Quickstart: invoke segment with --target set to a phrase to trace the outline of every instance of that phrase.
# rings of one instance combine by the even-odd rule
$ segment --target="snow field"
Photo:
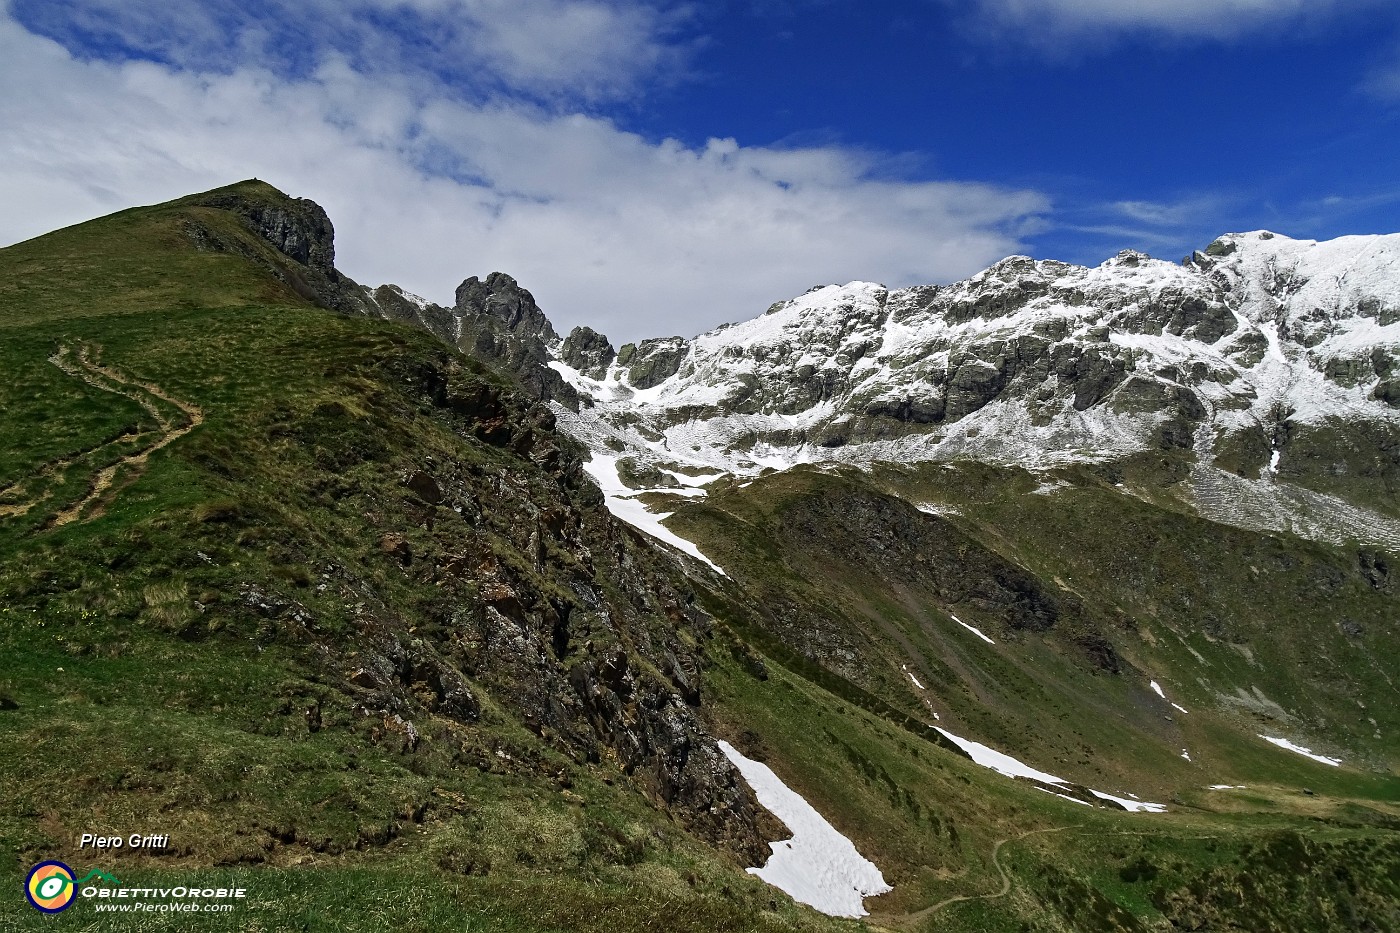
[[[891,890],[878,867],[862,856],[851,841],[838,831],[800,795],[786,786],[767,765],[747,758],[727,742],[719,741],[719,747],[752,788],[760,804],[785,824],[793,835],[789,840],[770,842],[772,854],[764,866],[746,870],[801,902],[831,916],[855,918],[867,915],[863,902],[864,897],[885,893]]]
[[[624,485],[618,475],[617,458],[594,451],[589,461],[582,466],[594,478],[604,495],[606,506],[613,515],[649,535],[701,561],[722,575],[727,576],[722,568],[704,555],[694,543],[679,536],[663,525],[662,521],[673,513],[654,513],[648,510],[645,504],[635,497],[644,491],[632,490]],[[692,487],[679,494],[704,495],[703,491]]]

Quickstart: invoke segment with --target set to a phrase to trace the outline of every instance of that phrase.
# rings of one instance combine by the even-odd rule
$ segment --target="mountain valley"
[[[504,272],[465,279],[448,309],[390,285],[363,287],[335,268],[333,226],[320,207],[253,181],[92,221],[0,250],[0,421],[10,442],[0,456],[0,737],[0,835],[12,884],[0,916],[23,929],[40,924],[19,893],[27,866],[51,857],[89,868],[81,832],[169,833],[166,853],[112,852],[100,867],[133,884],[193,875],[250,889],[227,929],[578,930],[833,930],[1099,931],[1400,929],[1400,235],[1302,241],[1263,231],[1225,235],[1177,265],[1127,251],[1094,269],[1014,256],[961,283],[894,289],[866,282],[823,286],[695,338],[665,337],[617,347],[587,326],[560,336],[528,290]],[[78,929],[180,929],[176,916],[111,927],[80,903],[68,917]],[[811,885],[850,894],[837,909],[798,896]]]

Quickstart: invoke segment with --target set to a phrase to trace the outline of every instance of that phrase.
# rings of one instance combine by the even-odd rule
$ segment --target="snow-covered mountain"
[[[634,459],[640,470],[686,468],[745,474],[801,463],[912,463],[967,458],[1043,471],[1075,463],[1110,463],[1149,453],[1195,454],[1180,492],[1212,517],[1247,526],[1287,528],[1321,538],[1400,542],[1395,513],[1359,506],[1330,479],[1370,479],[1394,489],[1400,451],[1400,235],[1347,237],[1327,242],[1302,241],[1262,231],[1222,237],[1178,266],[1128,250],[1095,268],[1013,256],[958,284],[892,289],[866,282],[818,287],[752,320],[715,329],[690,341],[671,337],[613,351],[598,335],[578,331],[553,346],[553,367],[578,394],[579,411],[559,410],[565,428],[592,446]]]
[[[507,331],[517,343],[495,355],[512,359],[531,385],[551,384],[561,425],[619,467],[628,486],[673,486],[682,475],[754,474],[799,463],[924,463],[966,458],[1046,472],[1076,464],[1114,464],[1156,458],[1156,483],[1212,518],[1249,527],[1285,529],[1320,539],[1400,544],[1400,512],[1393,507],[1400,484],[1400,235],[1347,237],[1320,243],[1259,231],[1222,237],[1178,265],[1127,250],[1095,268],[1013,256],[960,283],[893,290],[868,282],[824,286],[772,306],[761,316],[688,339],[662,338],[614,349],[604,336],[582,327],[560,340],[512,279],[496,276],[467,291],[478,299],[456,309],[455,340],[482,346],[480,318],[494,321],[488,346]]]

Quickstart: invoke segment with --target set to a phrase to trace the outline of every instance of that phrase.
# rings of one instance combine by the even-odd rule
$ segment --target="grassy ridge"
[[[0,251],[2,364],[1,431],[26,442],[5,447],[5,482],[30,479],[54,461],[69,460],[62,484],[16,489],[13,499],[50,492],[26,513],[0,518],[0,784],[4,887],[0,927],[47,927],[20,896],[19,877],[41,857],[104,868],[127,883],[239,880],[254,893],[231,917],[200,917],[209,928],[362,930],[403,929],[640,930],[669,910],[679,930],[830,929],[677,828],[608,762],[585,767],[545,745],[478,685],[481,719],[472,727],[428,716],[415,744],[383,717],[364,715],[343,679],[365,621],[342,591],[347,570],[378,606],[428,634],[444,612],[442,589],[405,571],[380,545],[388,525],[427,563],[459,517],[442,518],[433,533],[415,527],[402,475],[428,461],[496,471],[516,460],[457,434],[413,392],[412,375],[423,362],[440,366],[450,353],[425,333],[313,309],[244,256],[198,251],[184,234],[191,222],[215,229],[244,253],[266,251],[231,215],[173,205],[119,215]],[[66,375],[47,360],[59,345],[85,346],[106,365],[205,411],[204,425],[119,478],[100,515],[50,527],[107,461],[72,459],[128,427],[150,428],[142,407]],[[77,836],[86,831],[170,833],[172,850],[159,856],[78,851]],[[80,903],[63,920],[82,929],[189,929],[188,916],[99,917]],[[296,607],[302,618],[258,609],[268,599]],[[491,384],[497,378],[458,358],[467,378]],[[514,560],[511,541],[499,538],[501,557]]]
[[[0,507],[33,500],[30,510],[0,518],[0,876],[0,927],[49,928],[20,898],[18,878],[41,857],[107,870],[129,884],[239,883],[251,899],[228,917],[200,917],[199,929],[589,931],[855,930],[860,925],[818,916],[741,871],[744,864],[688,834],[610,755],[582,759],[525,724],[485,670],[471,675],[480,715],[471,723],[433,710],[432,684],[409,672],[417,737],[372,704],[372,690],[353,682],[386,637],[401,647],[448,646],[470,634],[458,611],[476,604],[493,561],[560,599],[564,586],[531,564],[582,573],[583,558],[553,543],[529,545],[523,504],[560,505],[520,454],[477,441],[424,396],[424,373],[456,372],[466,385],[501,388],[504,381],[415,330],[316,310],[275,276],[280,258],[230,214],[183,201],[109,217],[0,251],[0,366],[0,432],[24,439],[0,452]],[[772,532],[842,480],[790,472],[682,511],[676,519],[735,575],[736,586],[698,594],[719,625],[706,645],[702,712],[715,732],[769,763],[884,869],[896,891],[869,904],[886,929],[1087,931],[1233,923],[1244,929],[1309,930],[1344,921],[1385,929],[1396,897],[1396,780],[1348,769],[1337,773],[1242,738],[1229,707],[1168,727],[1142,685],[1095,667],[1075,632],[1000,630],[994,601],[964,614],[999,640],[991,651],[945,615],[958,609],[930,578],[915,586]],[[1053,548],[1054,511],[1018,513],[1006,478],[981,476],[938,485],[937,493],[976,517],[954,525],[963,557],[984,569],[1007,559],[1086,591],[1084,566]],[[129,449],[112,440],[158,428],[147,408],[66,374],[48,360],[59,346],[87,347],[102,364],[202,410],[204,424],[116,477],[109,493],[71,524],[53,522]],[[965,731],[1104,789],[1175,794],[1171,815],[1131,815],[1084,807],[989,773],[941,745],[929,728],[934,710]],[[1127,662],[1185,671],[1172,631],[1225,671],[1245,657],[1106,586],[1091,594],[1158,635],[1138,648],[1114,633]],[[779,615],[822,622],[878,664],[823,663],[773,623]],[[470,479],[476,509],[425,511],[404,480],[423,466]],[[81,831],[169,832],[173,849],[161,856],[77,851]],[[639,553],[610,538],[592,549],[604,590],[659,577]],[[188,916],[111,919],[77,906],[61,921],[80,930],[190,929]],[[1176,758],[1176,729],[1235,782],[1247,776],[1247,791],[1208,791],[1209,777]],[[1086,506],[1066,533],[1086,542],[1103,515]],[[899,664],[913,664],[940,705],[927,707]],[[677,623],[654,605],[648,637],[665,638]],[[1180,677],[1183,702],[1208,706],[1211,694]],[[200,250],[191,229],[215,233],[228,250]],[[1294,703],[1285,683],[1259,680],[1268,697]],[[278,196],[257,184],[234,187],[255,200]],[[1348,588],[1356,613],[1371,604]]]

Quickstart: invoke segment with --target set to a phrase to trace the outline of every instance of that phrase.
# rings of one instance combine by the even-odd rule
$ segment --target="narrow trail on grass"
[[[994,893],[984,894],[952,896],[918,911],[905,914],[873,914],[868,918],[872,923],[884,926],[911,929],[938,912],[956,903],[975,900],[991,900],[1003,897],[1010,893],[1012,886],[1011,878],[1000,862],[999,855],[1002,848],[1007,843],[1021,840],[1035,835],[1061,832],[1077,828],[1077,826],[1066,826],[1033,830],[1014,837],[998,840],[993,847],[991,860],[1002,880],[1001,888]]]
[[[67,345],[61,345],[48,360],[65,373],[99,390],[124,397],[136,403],[154,419],[159,429],[158,436],[99,470],[90,479],[84,495],[75,503],[61,511],[48,523],[47,527],[63,526],[80,518],[96,502],[98,507],[87,518],[99,516],[105,508],[104,498],[120,474],[129,482],[142,471],[151,455],[189,433],[204,422],[204,414],[198,406],[175,398],[156,385],[130,378],[118,370],[96,361],[90,346],[80,345],[76,353]],[[156,432],[139,431],[126,433],[93,448],[47,463],[28,478],[0,489],[0,497],[12,497],[17,493],[22,494],[30,482],[51,477],[61,478],[63,472],[84,458],[91,457],[114,445],[135,443]],[[56,483],[27,501],[0,504],[0,517],[23,515],[52,495]]]

